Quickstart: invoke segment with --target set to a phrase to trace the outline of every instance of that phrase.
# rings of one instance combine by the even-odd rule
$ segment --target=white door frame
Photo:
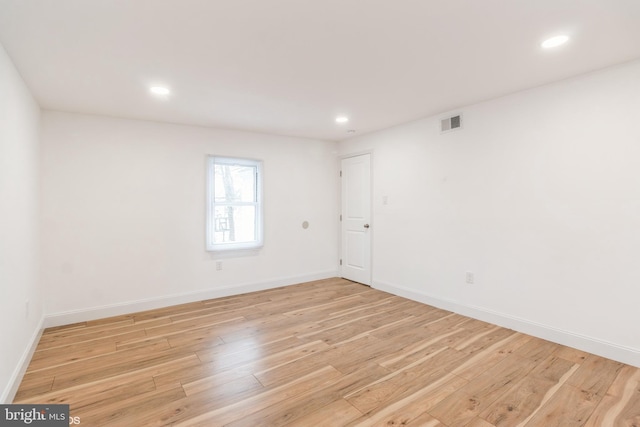
[[[341,173],[343,160],[364,155],[370,155],[370,172],[369,189],[368,189],[370,198],[369,209],[370,220],[369,221],[370,228],[369,229],[370,236],[369,243],[369,273],[365,285],[372,286],[373,276],[373,250],[374,232],[375,226],[373,218],[373,164],[374,154],[372,150],[366,150],[342,155],[338,159],[338,169]],[[342,189],[342,180],[340,177],[339,186],[340,201],[339,208],[340,222],[339,233],[339,253],[340,259],[339,272],[342,277],[342,265],[343,255],[342,251],[343,245],[343,229],[342,214],[343,210]]]

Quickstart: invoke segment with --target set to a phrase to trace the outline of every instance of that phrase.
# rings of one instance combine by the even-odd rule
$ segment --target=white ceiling
[[[358,135],[601,68],[640,57],[640,0],[159,0],[0,0],[0,40],[41,106],[48,109],[247,130],[333,140],[349,138],[348,129],[356,129]],[[559,32],[571,35],[571,42],[553,51],[542,51],[540,41]],[[147,92],[150,84],[166,84],[173,92],[166,100],[159,100]],[[349,115],[351,122],[339,125],[333,121],[337,114]]]

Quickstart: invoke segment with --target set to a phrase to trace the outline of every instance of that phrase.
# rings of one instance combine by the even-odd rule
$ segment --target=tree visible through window
[[[261,162],[247,159],[219,157],[211,156],[208,162],[208,171],[207,190],[208,194],[207,225],[207,250],[223,250],[256,248],[262,246],[262,235]]]

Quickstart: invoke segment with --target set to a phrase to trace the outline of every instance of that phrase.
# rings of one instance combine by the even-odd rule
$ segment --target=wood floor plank
[[[318,427],[333,427],[346,424],[362,415],[359,411],[343,399],[339,399],[311,413],[301,417],[286,424],[286,426],[295,427],[307,427],[311,426]]]
[[[252,367],[253,375],[266,387],[271,387],[283,384],[310,373],[327,365],[327,356],[326,352],[317,352],[302,358],[298,358],[276,366],[269,366],[262,370],[257,371]]]
[[[348,401],[363,413],[368,413],[376,408],[386,406],[390,403],[400,400],[424,387],[424,384],[428,384],[437,380],[448,374],[442,367],[443,363],[451,359],[456,350],[448,348],[442,348],[401,369],[394,371],[361,389],[345,396]]]
[[[152,369],[165,363],[171,362],[187,364],[198,361],[194,355],[180,354],[166,352],[153,353],[148,357],[140,357],[135,360],[124,360],[99,369],[89,366],[83,368],[83,369],[67,371],[55,377],[52,390],[59,390],[80,384],[108,378],[128,373],[134,373],[145,368]],[[96,364],[101,363],[97,359]]]
[[[289,339],[276,341],[263,346],[250,347],[244,348],[240,351],[228,353],[222,351],[210,352],[197,352],[199,359],[204,362],[214,362],[217,370],[220,371],[247,364],[252,364],[255,373],[271,366],[278,366],[310,355],[330,347],[322,341],[303,342],[303,341],[287,338]],[[216,349],[221,348],[225,346],[218,346]]]
[[[540,408],[530,420],[526,424],[527,427],[572,427],[583,426],[598,404],[601,397],[575,388],[567,384],[563,384],[548,402]]]
[[[483,374],[489,368],[493,367],[512,354],[514,348],[519,348],[526,339],[520,334],[512,334],[484,349],[468,355],[469,357],[460,359],[460,363],[452,368],[451,373],[466,379],[471,380]]]
[[[491,427],[640,426],[640,369],[383,292],[338,277],[252,293],[202,301],[45,329],[13,402],[18,403],[69,403],[72,416],[81,417],[81,425],[110,426],[370,426]]]
[[[499,363],[473,379],[431,410],[430,413],[450,427],[464,426],[479,415],[497,399],[508,391],[512,385],[526,376],[533,368],[531,364],[523,363],[523,359],[515,355],[510,355]]]
[[[344,395],[386,374],[387,370],[374,363],[371,363],[352,373],[338,377],[335,381],[323,384],[319,383],[316,387],[303,391],[289,399],[278,402],[239,420],[230,423],[228,427],[253,426],[259,425],[278,426],[285,425],[300,418],[304,417],[340,399]]]
[[[380,425],[409,425],[420,426],[424,425],[435,426],[445,426],[441,422],[428,413],[429,410],[467,383],[467,381],[461,378],[449,375],[442,377],[449,379],[430,392],[424,395],[418,395],[418,398],[408,401],[408,403],[395,412],[382,419]]]
[[[264,393],[265,389],[252,375],[246,375],[218,385],[220,386],[206,388],[202,392],[196,393],[181,399],[169,402],[162,407],[150,408],[137,414],[130,425],[158,426],[181,425],[194,418],[205,415],[214,408],[223,408]],[[220,425],[214,420],[207,420],[203,424],[213,426]]]
[[[589,355],[589,353],[584,352],[580,350],[569,347],[563,346],[555,352],[557,356],[564,359],[577,364],[582,364]]]
[[[467,381],[452,374],[446,374],[430,384],[426,384],[421,389],[389,405],[383,407],[379,407],[346,425],[351,426],[356,426],[361,427],[383,425],[393,425],[394,421],[397,417],[417,417],[430,410],[434,403],[440,402],[442,397],[440,393],[443,389],[447,390],[447,396],[451,394],[451,390],[447,386],[453,384],[453,388],[456,390],[463,384],[467,384]],[[435,395],[436,397],[435,401],[430,398]],[[415,404],[419,404],[418,409]]]
[[[480,415],[485,419],[493,421],[497,425],[515,425],[522,427],[526,425],[547,403],[575,372],[579,366],[565,360],[552,355],[534,369],[531,374],[516,384]]]
[[[438,349],[448,345],[441,343],[445,338],[464,332],[462,329],[453,329],[452,331],[435,336],[431,336],[426,338],[411,341],[404,347],[397,349],[389,349],[392,351],[380,359],[380,364],[391,369],[401,367],[421,358],[425,355],[429,354]]]
[[[18,403],[25,399],[27,399],[31,396],[44,394],[50,391],[55,377],[52,375],[47,376],[39,374],[40,373],[27,372],[24,376],[14,399],[14,402]]]
[[[128,325],[124,330],[120,328],[107,331],[104,333],[85,333],[80,336],[69,336],[52,339],[46,342],[40,342],[36,350],[36,353],[49,350],[58,349],[66,350],[71,345],[76,345],[82,343],[91,346],[91,345],[98,346],[105,343],[113,343],[130,339],[141,338],[145,338],[146,334],[143,328],[139,328],[131,330],[132,325]]]
[[[341,377],[341,373],[331,366],[327,366],[312,373],[295,380],[291,382],[268,390],[230,405],[214,409],[203,414],[186,421],[183,426],[224,425],[249,417],[253,414],[285,400],[293,398],[301,393],[307,392],[326,385]]]
[[[494,425],[481,418],[477,417],[473,419],[464,427],[494,427]]]
[[[513,426],[524,425],[535,413],[557,390],[575,370],[578,365],[572,365],[565,371],[563,375],[554,380],[541,375],[532,374],[517,382],[501,397],[495,401],[484,411],[478,416],[496,426]]]
[[[128,399],[104,405],[96,405],[90,409],[79,411],[81,410],[70,409],[70,416],[76,416],[80,417],[81,424],[105,427],[131,425],[139,425],[135,421],[139,414],[145,411],[153,411],[166,405],[179,400],[184,397],[184,391],[180,388],[174,388],[172,389],[159,391],[155,390],[130,396]]]
[[[45,349],[36,351],[31,360],[30,368],[33,370],[43,369],[52,366],[61,365],[83,359],[97,356],[102,354],[115,352],[117,349],[117,343],[113,340],[99,342],[81,342],[77,344],[72,344],[64,346]]]
[[[607,359],[594,355],[590,355],[580,366],[576,373],[568,380],[568,384],[589,393],[596,394],[602,397],[613,382],[624,364]]]
[[[99,384],[84,384],[81,386],[69,388],[51,393],[47,397],[47,403],[58,404],[69,404],[74,411],[87,408],[99,407],[104,405],[116,403],[122,400],[126,400],[131,396],[153,391],[157,390],[151,376],[136,376],[116,382],[110,382]]]
[[[602,400],[584,427],[615,426],[627,426],[631,427],[640,425],[640,369],[633,368],[629,366],[625,366],[620,370],[618,375]]]
[[[116,350],[120,351],[130,349],[146,349],[150,351],[167,350],[172,348],[169,342],[167,337],[150,337],[152,338],[139,339],[122,341],[116,343]]]

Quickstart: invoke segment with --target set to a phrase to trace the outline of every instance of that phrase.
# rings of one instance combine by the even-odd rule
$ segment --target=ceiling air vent
[[[462,126],[462,114],[458,114],[441,120],[441,132],[447,132],[460,129]]]

